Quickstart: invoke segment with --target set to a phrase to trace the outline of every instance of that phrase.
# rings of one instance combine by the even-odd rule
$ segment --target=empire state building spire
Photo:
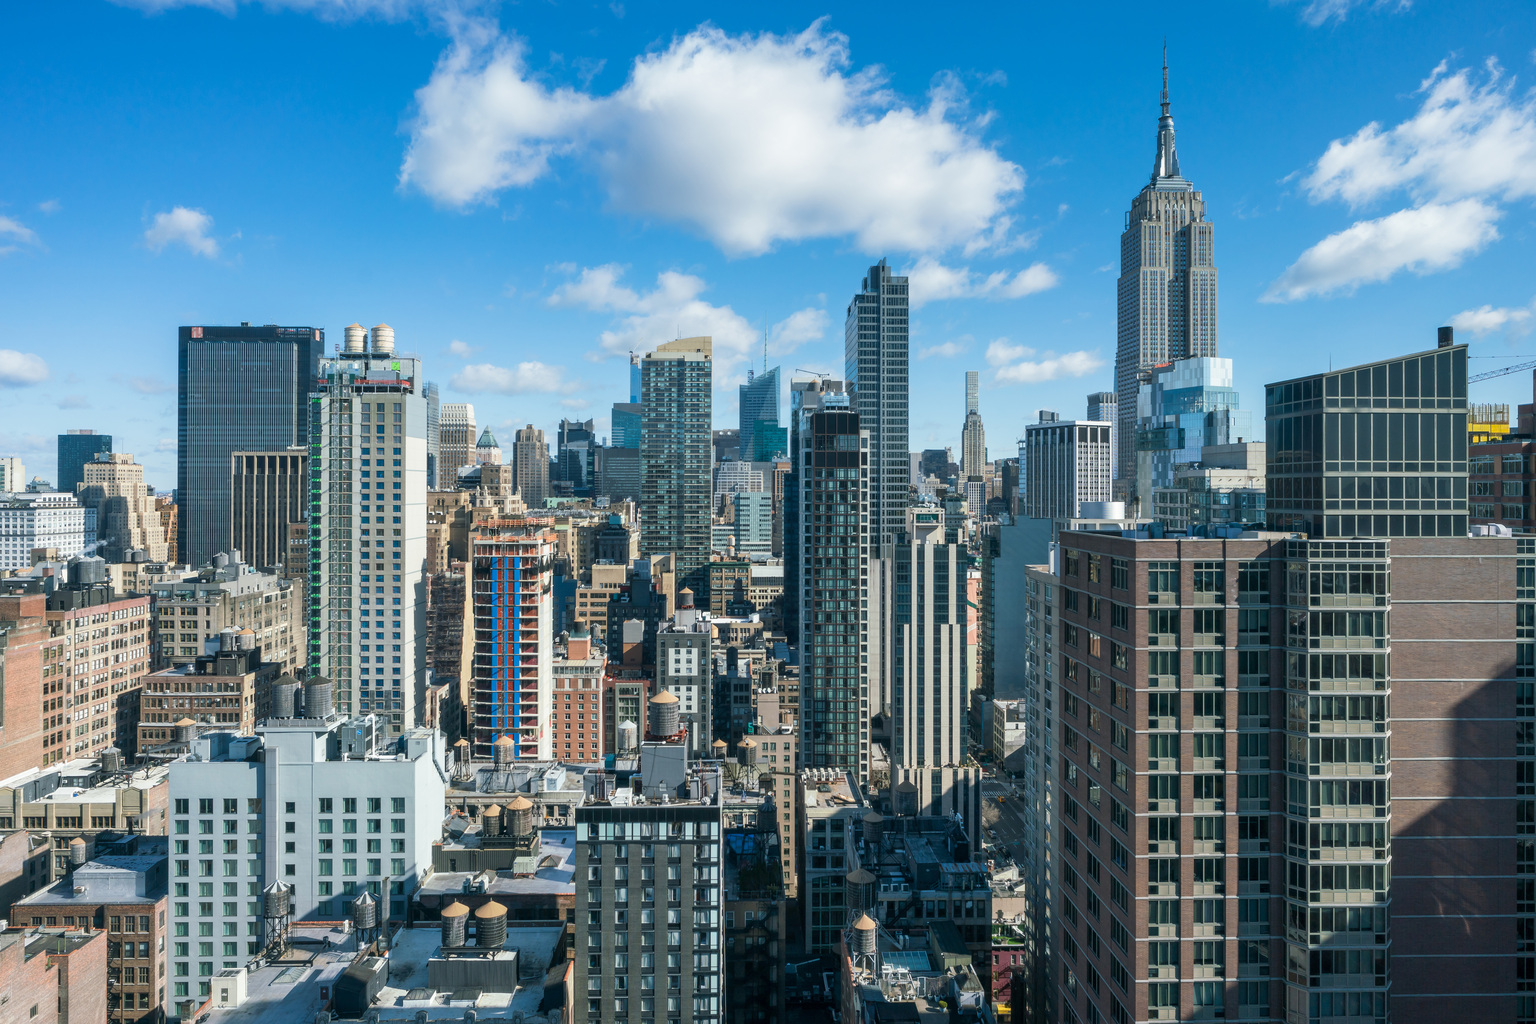
[[[1156,155],[1152,179],[1155,183],[1160,178],[1181,178],[1174,140],[1174,126],[1170,111],[1168,80],[1167,48],[1165,42],[1163,50],[1163,82]]]

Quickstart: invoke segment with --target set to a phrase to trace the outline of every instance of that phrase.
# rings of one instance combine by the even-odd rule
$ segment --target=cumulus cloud
[[[208,235],[214,220],[202,210],[178,206],[169,211],[156,213],[150,226],[144,233],[145,244],[153,251],[158,252],[173,244],[184,245],[191,253],[211,259],[217,257],[219,250],[218,243]]]
[[[967,350],[967,346],[957,341],[950,341],[923,348],[918,353],[918,359],[923,360],[936,357],[943,358],[951,358],[959,355]]]
[[[1009,211],[1024,187],[1025,173],[982,139],[986,118],[971,116],[957,81],[945,77],[915,106],[895,96],[879,68],[852,69],[847,39],[819,20],[798,35],[734,35],[703,25],[661,50],[636,57],[624,86],[606,96],[544,83],[529,69],[527,46],[483,21],[462,22],[428,82],[419,90],[400,182],[454,207],[489,201],[499,192],[544,178],[560,156],[602,177],[612,206],[624,212],[689,225],[730,254],[760,254],[780,242],[824,237],[851,238],[864,251],[932,251],[954,246],[1002,244],[1011,226]]]
[[[454,389],[468,393],[497,393],[510,395],[570,393],[580,388],[580,383],[566,378],[564,368],[535,361],[524,361],[512,367],[502,367],[487,363],[468,365],[452,376],[450,383]]]
[[[50,216],[62,209],[62,205],[60,201],[56,199],[50,199],[39,203],[38,206],[39,211]]]
[[[994,368],[994,381],[999,384],[1025,384],[1042,383],[1064,378],[1081,377],[1096,371],[1106,364],[1096,353],[1082,350],[1058,354],[1052,351],[1040,352],[1030,347],[1012,343],[1007,338],[999,338],[989,344],[986,354],[987,363]]]
[[[1301,15],[1303,21],[1316,28],[1330,21],[1343,22],[1349,14],[1358,8],[1368,8],[1376,10],[1387,10],[1395,12],[1406,11],[1411,7],[1411,0],[1305,0]]]
[[[951,267],[929,256],[924,256],[913,266],[904,272],[909,278],[910,302],[914,309],[932,301],[961,298],[1016,299],[1052,288],[1059,284],[1059,276],[1042,261],[1016,272],[997,271],[987,275],[973,274],[969,267]]]
[[[701,297],[708,285],[701,277],[670,270],[657,275],[655,289],[641,293],[620,282],[626,270],[617,264],[583,268],[575,279],[557,287],[547,302],[555,307],[580,308],[613,314],[617,321],[599,335],[600,353],[612,356],[648,352],[660,343],[682,337],[709,336],[713,341],[713,376],[716,389],[733,389],[761,345],[761,331],[729,306],[716,306]],[[807,306],[769,327],[770,347],[782,354],[823,335],[830,320],[824,310]]]
[[[1304,252],[1269,288],[1262,299],[1268,302],[1285,302],[1342,291],[1351,292],[1361,284],[1385,281],[1403,269],[1422,275],[1459,266],[1465,258],[1499,237],[1495,224],[1503,212],[1474,198],[1447,204],[1430,204],[1359,222],[1326,238]]]
[[[1448,323],[1458,331],[1465,331],[1480,336],[1506,329],[1514,334],[1523,335],[1529,332],[1529,322],[1536,311],[1536,299],[1527,307],[1494,307],[1486,304],[1476,309],[1465,310],[1451,317]]]
[[[15,219],[0,214],[0,255],[5,255],[16,251],[23,245],[36,247],[41,245],[41,241],[34,231]]]
[[[453,339],[448,346],[448,351],[453,355],[460,358],[468,358],[476,349],[457,339]]]
[[[1536,93],[1518,93],[1495,60],[1487,61],[1480,78],[1465,69],[1453,71],[1442,61],[1420,85],[1421,105],[1411,117],[1388,129],[1373,121],[1348,138],[1334,140],[1301,182],[1313,203],[1338,200],[1357,208],[1402,193],[1410,204],[1394,213],[1358,222],[1310,247],[1266,292],[1266,301],[1283,301],[1350,290],[1363,283],[1385,281],[1403,269],[1422,274],[1453,268],[1500,236],[1494,225],[1503,215],[1503,204],[1536,196]]]
[[[49,367],[43,358],[33,353],[26,353],[10,349],[0,349],[0,388],[22,387],[41,383],[49,377]]]

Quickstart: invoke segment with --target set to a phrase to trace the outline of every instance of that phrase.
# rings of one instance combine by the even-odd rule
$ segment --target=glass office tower
[[[324,347],[324,331],[318,327],[242,326],[182,326],[178,338],[178,549],[184,562],[197,567],[231,546],[231,455],[236,451],[277,451],[309,443],[308,396],[315,388]]]
[[[641,555],[674,553],[678,588],[691,587],[699,604],[708,604],[708,566],[711,548],[711,489],[712,343],[707,336],[664,343],[642,360],[642,429],[640,449]]]
[[[57,490],[73,495],[78,485],[84,482],[84,466],[95,460],[97,453],[112,453],[112,435],[98,434],[89,429],[71,429],[57,437]],[[24,489],[25,481],[11,489],[19,491]]]

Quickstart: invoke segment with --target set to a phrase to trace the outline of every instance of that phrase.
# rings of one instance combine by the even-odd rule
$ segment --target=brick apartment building
[[[2,1019],[30,1024],[105,1024],[107,1017],[106,935],[97,932],[26,929],[0,932],[0,991],[7,999]]]

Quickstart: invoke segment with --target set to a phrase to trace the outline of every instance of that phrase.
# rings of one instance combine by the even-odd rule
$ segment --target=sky
[[[175,487],[177,326],[245,322],[324,327],[334,344],[350,322],[393,325],[400,350],[420,353],[445,402],[469,402],[509,449],[514,427],[591,416],[606,435],[610,404],[627,399],[627,356],[679,336],[715,337],[715,426],[736,425],[736,386],[764,364],[842,375],[844,313],[869,266],[882,258],[913,279],[911,448],[959,446],[966,370],[981,370],[981,407],[992,457],[1006,457],[1039,408],[1082,417],[1087,393],[1111,389],[1119,238],[1131,200],[1151,175],[1165,36],[1181,170],[1205,196],[1220,276],[1219,344],[1258,423],[1265,382],[1433,347],[1436,327],[1450,322],[1471,348],[1473,373],[1536,358],[1536,20],[1527,1],[1227,0],[1178,4],[754,5],[382,0],[61,0],[43,5],[0,0],[0,449],[52,480],[56,434],[73,427],[110,432],[160,490]],[[1475,402],[1530,402],[1530,375],[1520,372],[1471,386]]]

